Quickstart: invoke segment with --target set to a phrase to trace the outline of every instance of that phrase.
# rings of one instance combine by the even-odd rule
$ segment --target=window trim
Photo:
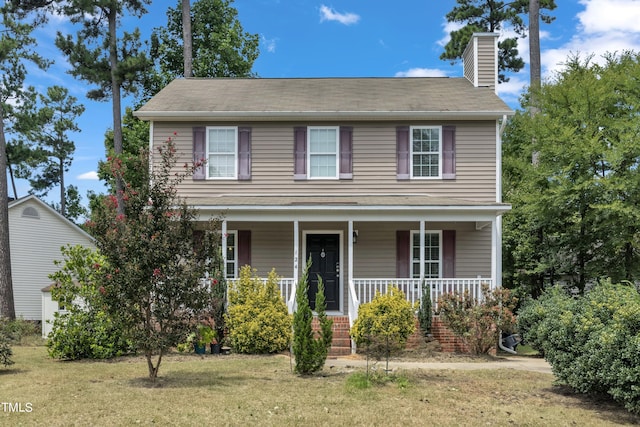
[[[443,230],[424,230],[425,235],[430,234],[437,234],[438,236],[439,253],[438,266],[439,276],[436,278],[443,278]],[[413,268],[414,264],[413,253],[413,246],[414,236],[420,234],[420,230],[410,230],[409,247],[409,275],[413,278],[421,278],[419,277],[414,277]],[[420,260],[418,258],[414,263],[419,265]],[[430,261],[428,261],[425,256],[425,264]],[[427,278],[426,273],[426,268],[425,271],[425,278]]]
[[[226,274],[226,279],[237,279],[239,271],[238,270],[238,230],[227,230],[226,236],[227,242],[227,251],[229,250],[228,237],[234,235],[234,243],[233,247],[234,258],[235,259],[231,260],[226,255],[225,258],[226,266],[225,264]],[[231,262],[233,265],[233,271],[231,276],[228,266]]]
[[[425,180],[441,180],[443,176],[443,125],[415,125],[409,127],[409,163],[410,179]],[[418,176],[414,175],[414,164],[413,133],[414,129],[437,129],[439,133],[438,150],[438,176]],[[433,152],[420,152],[418,153],[433,154]]]
[[[205,179],[210,180],[238,180],[239,166],[239,161],[238,144],[239,132],[237,126],[207,126],[205,136],[205,155],[207,161],[205,165]],[[234,149],[233,153],[234,157],[234,172],[233,176],[226,176],[222,177],[216,176],[210,176],[210,170],[209,161],[211,153],[210,148],[210,131],[215,129],[216,130],[234,130]]]
[[[339,180],[340,172],[340,126],[307,126],[306,145],[307,151],[306,155],[307,169],[307,180]],[[330,176],[312,177],[312,168],[311,159],[312,155],[311,148],[311,136],[312,130],[335,130],[335,152],[333,153],[335,157],[335,176]],[[327,153],[313,153],[316,154],[329,154]]]

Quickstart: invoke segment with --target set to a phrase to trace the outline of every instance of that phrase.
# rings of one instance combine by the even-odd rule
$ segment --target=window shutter
[[[239,230],[237,233],[237,238],[238,266],[239,268],[247,265],[251,265],[251,230]]]
[[[455,277],[455,248],[456,230],[442,230],[443,250],[442,249],[443,256],[443,271],[442,278],[451,278]]]
[[[193,127],[193,159],[194,165],[200,165],[193,170],[193,180],[204,180],[206,177],[206,138],[206,127]]]
[[[238,127],[238,180],[251,180],[251,127]]]
[[[443,165],[442,172],[442,179],[456,179],[456,168],[455,145],[455,134],[456,130],[455,126],[443,126],[442,131],[443,135],[442,152]]]
[[[306,180],[307,178],[306,162],[307,158],[307,139],[306,135],[307,131],[307,127],[294,127],[294,180]]]
[[[340,140],[339,144],[340,148],[340,156],[339,163],[340,167],[339,176],[340,179],[353,179],[352,166],[352,141],[353,127],[344,127],[340,127]]]
[[[396,130],[397,146],[397,180],[406,180],[410,179],[410,149],[409,126],[398,126]]]
[[[410,230],[398,230],[396,233],[396,278],[407,278],[411,277],[410,272]]]

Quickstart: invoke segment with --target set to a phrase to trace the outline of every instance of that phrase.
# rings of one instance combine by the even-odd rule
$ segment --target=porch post
[[[351,284],[353,279],[353,251],[354,247],[353,242],[353,221],[349,219],[348,224],[348,231],[347,235],[348,247],[348,261],[347,259],[348,266],[348,270],[347,285]]]
[[[299,248],[299,221],[294,219],[293,228],[293,236],[294,240],[293,243],[293,275],[294,287],[298,282],[298,270]]]
[[[499,225],[498,216],[491,223],[492,236],[491,243],[492,241],[491,254],[491,265],[492,287],[494,288],[501,284],[501,278],[498,277],[499,265],[500,243],[501,237],[499,234]]]
[[[494,222],[495,244],[495,266],[494,287],[502,287],[502,216],[498,216]]]
[[[419,270],[420,274],[420,278],[421,284],[425,277],[425,220],[420,220],[420,263]],[[410,276],[412,276],[412,272],[410,270]]]
[[[223,273],[223,278],[227,278],[227,240],[228,235],[227,228],[227,220],[223,220],[221,227],[221,237],[222,241],[221,243],[222,251]],[[237,241],[236,243],[236,249],[237,247]]]

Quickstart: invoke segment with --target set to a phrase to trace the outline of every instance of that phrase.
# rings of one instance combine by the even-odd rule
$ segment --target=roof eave
[[[347,120],[385,120],[389,121],[402,120],[434,120],[451,119],[462,120],[466,119],[479,120],[492,120],[499,119],[506,115],[514,115],[514,110],[506,109],[507,110],[484,111],[368,111],[279,111],[228,111],[222,112],[200,111],[143,111],[139,110],[134,113],[139,119],[149,121],[228,121],[232,120],[245,121],[249,120],[258,121],[307,120],[328,120],[332,119]]]

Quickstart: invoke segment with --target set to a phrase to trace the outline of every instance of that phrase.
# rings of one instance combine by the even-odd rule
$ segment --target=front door
[[[315,310],[315,300],[318,287],[318,274],[321,278],[324,285],[327,310],[335,311],[339,310],[339,303],[340,261],[339,250],[340,238],[339,234],[307,234],[306,259],[311,258],[312,263],[308,272],[309,287],[308,296],[311,308]]]

